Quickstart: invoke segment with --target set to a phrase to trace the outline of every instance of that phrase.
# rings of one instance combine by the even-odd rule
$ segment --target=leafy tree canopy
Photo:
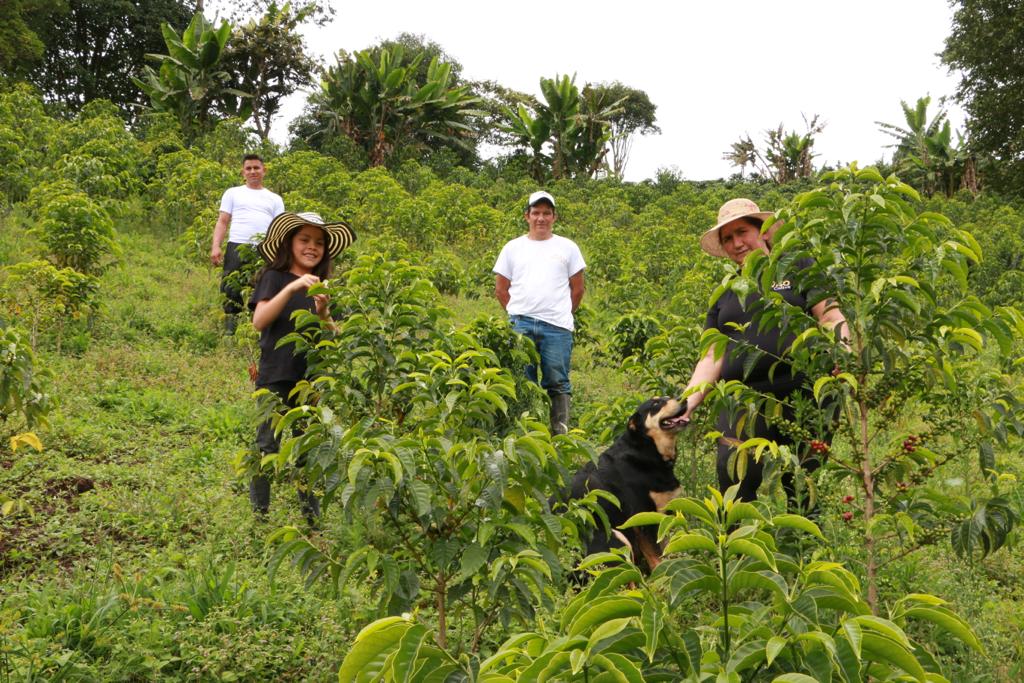
[[[87,102],[101,98],[115,102],[126,118],[132,119],[146,99],[131,77],[141,70],[146,54],[164,50],[161,23],[181,28],[189,21],[196,4],[193,0],[62,0],[47,4],[48,11],[36,12],[29,19],[29,25],[45,46],[43,58],[29,74],[29,80],[41,89],[47,100],[70,112],[77,112]]]
[[[0,73],[17,77],[21,76],[42,57],[45,47],[42,42],[26,21],[30,16],[43,10],[41,0],[8,0],[0,6]]]
[[[1024,3],[1001,0],[961,0],[954,15],[952,33],[947,39],[942,58],[947,65],[961,71],[961,79],[956,95],[968,114],[968,130],[972,149],[993,156],[998,163],[992,170],[989,180],[996,188],[1019,193],[1024,176],[1024,114],[1020,106],[1024,96]]]
[[[272,1],[259,19],[252,19],[236,27],[226,47],[222,62],[223,69],[234,76],[237,89],[252,95],[248,103],[252,111],[252,120],[258,133],[264,140],[268,138],[272,121],[281,106],[281,101],[300,87],[312,85],[317,62],[307,54],[305,42],[298,31],[299,26],[315,19],[319,7],[314,3],[295,7],[289,3],[279,6]],[[225,108],[232,111],[238,108],[237,98],[230,95]]]
[[[588,110],[598,112],[610,108],[612,112],[607,118],[610,128],[611,136],[609,141],[611,157],[607,167],[611,174],[622,179],[635,135],[660,134],[661,130],[655,123],[657,107],[645,92],[616,81],[611,83],[587,84],[583,90],[583,99]]]

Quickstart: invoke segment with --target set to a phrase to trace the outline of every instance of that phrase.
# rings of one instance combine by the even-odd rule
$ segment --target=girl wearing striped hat
[[[274,218],[257,249],[267,264],[258,276],[248,305],[253,314],[253,325],[260,333],[260,360],[255,387],[269,389],[292,407],[291,391],[306,374],[306,360],[304,354],[296,353],[293,344],[277,345],[281,339],[295,330],[292,314],[300,309],[315,312],[324,320],[331,320],[326,295],[308,296],[309,287],[324,280],[329,276],[333,259],[355,240],[355,232],[344,222],[326,223],[318,214],[284,212]],[[255,475],[250,482],[250,501],[256,514],[267,514],[270,502],[270,480],[262,475]],[[258,427],[256,443],[261,456],[280,451],[280,442],[269,419]],[[319,515],[319,503],[315,495],[300,484],[299,495],[303,513],[311,524],[315,524]]]

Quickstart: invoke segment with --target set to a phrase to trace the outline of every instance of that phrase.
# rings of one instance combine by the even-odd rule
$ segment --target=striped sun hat
[[[280,247],[291,232],[307,225],[311,225],[323,229],[327,237],[327,250],[331,258],[335,257],[354,242],[356,238],[355,232],[347,223],[340,221],[329,223],[324,221],[319,214],[311,212],[296,213],[290,212],[283,212],[274,218],[268,227],[266,235],[257,247],[260,254],[268,263],[273,261]]]

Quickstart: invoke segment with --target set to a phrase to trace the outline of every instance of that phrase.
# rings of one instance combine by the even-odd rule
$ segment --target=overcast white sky
[[[312,51],[330,64],[338,48],[355,52],[406,31],[427,36],[463,65],[465,79],[494,80],[506,86],[540,96],[539,78],[576,73],[576,85],[617,80],[645,91],[657,106],[657,122],[663,134],[636,139],[626,174],[628,181],[652,177],[660,167],[674,167],[690,180],[726,177],[736,171],[721,156],[745,132],[759,142],[765,130],[783,123],[788,130],[804,131],[803,115],[820,114],[828,126],[816,139],[817,164],[859,160],[863,166],[891,153],[884,147],[892,141],[873,123],[878,120],[904,125],[899,100],[913,104],[920,95],[931,94],[935,113],[939,97],[953,95],[958,79],[941,65],[937,56],[950,29],[952,10],[946,0],[740,0],[653,2],[647,0],[570,2],[526,0],[503,2],[440,0],[391,0],[380,4],[332,1],[338,13],[330,25],[305,31]],[[287,122],[300,112],[305,94],[293,96],[275,127],[275,140],[287,139]],[[952,102],[948,107],[954,128],[963,127],[963,114]],[[208,2],[208,16],[228,2]]]

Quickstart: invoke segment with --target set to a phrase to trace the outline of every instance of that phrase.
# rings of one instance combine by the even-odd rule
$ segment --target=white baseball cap
[[[541,201],[546,201],[550,203],[552,207],[556,206],[554,197],[546,191],[536,191],[530,195],[527,206],[528,210]]]

